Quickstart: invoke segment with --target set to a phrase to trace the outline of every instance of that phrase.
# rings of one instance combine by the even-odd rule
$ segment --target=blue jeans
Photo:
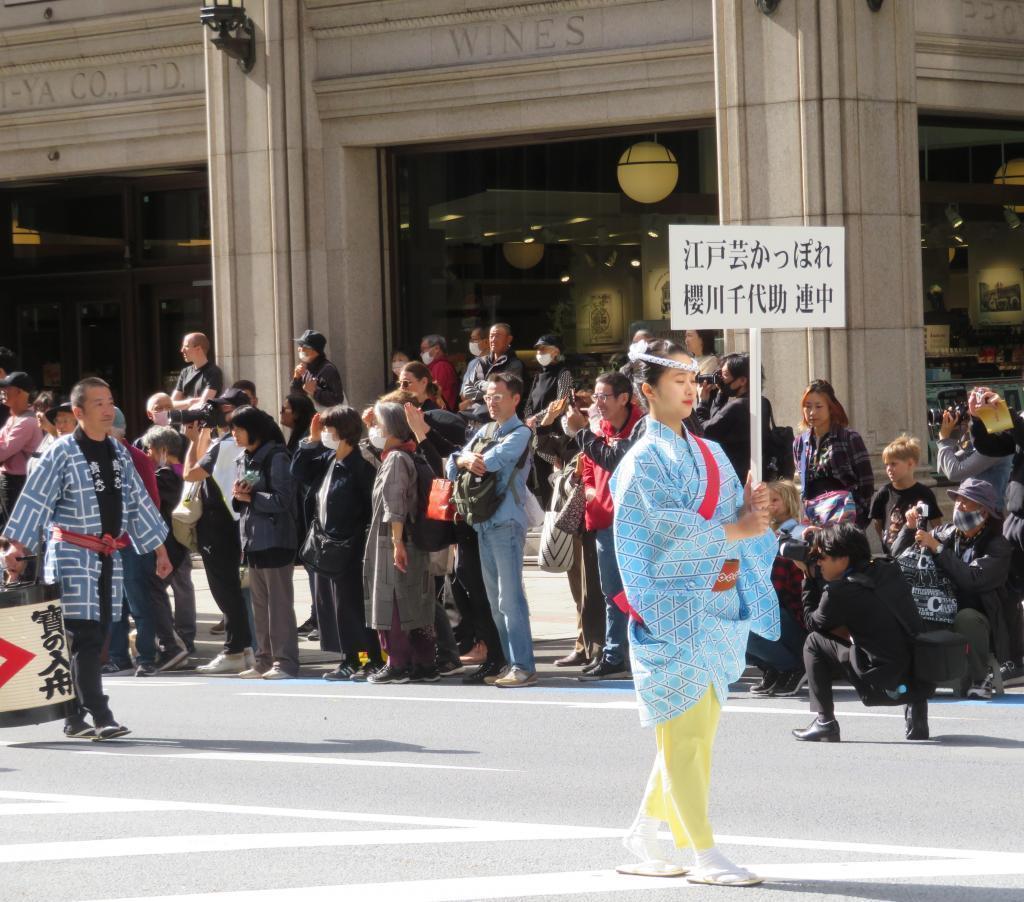
[[[596,531],[597,558],[602,592],[605,596],[606,612],[606,635],[603,656],[604,660],[613,665],[622,665],[628,662],[628,614],[624,612],[614,603],[613,599],[624,590],[616,558],[613,526]]]
[[[148,574],[154,567],[154,552],[140,555],[129,546],[120,551],[123,571],[123,599],[136,625],[136,647],[139,663],[155,664],[156,643],[155,628]],[[113,624],[109,656],[120,663],[129,660],[127,621],[122,610],[122,620]]]
[[[509,663],[531,673],[536,670],[528,605],[523,584],[523,558],[525,543],[525,530],[517,522],[509,521],[479,532],[481,566],[488,598],[501,643]]]
[[[762,669],[771,669],[781,672],[804,672],[803,647],[807,633],[789,610],[779,605],[780,625],[780,639],[776,641],[768,640],[753,632],[749,634],[746,656],[747,662]]]

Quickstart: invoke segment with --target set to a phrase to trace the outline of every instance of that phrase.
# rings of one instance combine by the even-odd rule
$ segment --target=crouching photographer
[[[907,511],[906,523],[893,545],[892,552],[909,575],[913,593],[926,629],[947,628],[964,636],[969,642],[968,673],[960,689],[969,698],[987,700],[992,698],[993,690],[988,664],[991,651],[1001,661],[1009,660],[1009,634],[1004,614],[1008,599],[1007,583],[1010,576],[1013,548],[1003,534],[1003,521],[996,515],[999,499],[992,485],[982,479],[968,478],[948,494],[954,503],[953,522],[928,530],[917,509]],[[951,591],[946,596],[928,590],[922,595],[914,586],[913,579],[925,569],[907,553],[916,547],[922,555],[931,555],[935,570],[948,579]],[[934,603],[937,598],[949,598],[949,605]]]
[[[865,704],[891,704],[905,701],[906,733],[907,739],[928,739],[927,700],[933,686],[915,686],[911,676],[915,636],[923,629],[911,591],[897,565],[887,560],[872,560],[868,541],[863,532],[851,524],[839,524],[816,531],[808,559],[808,575],[804,585],[804,620],[809,632],[803,651],[812,711],[818,716],[807,728],[792,732],[799,741],[840,742],[840,727],[835,715],[832,685],[835,678],[847,678]]]

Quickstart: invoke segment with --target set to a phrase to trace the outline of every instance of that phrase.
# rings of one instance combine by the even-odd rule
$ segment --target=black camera
[[[929,427],[936,428],[941,427],[944,413],[948,412],[954,419],[957,423],[964,422],[969,418],[969,412],[967,402],[957,402],[945,408],[929,408],[927,412],[927,419]]]
[[[198,408],[181,410],[174,409],[169,412],[169,422],[175,425],[185,426],[193,423],[197,424],[202,428],[218,428],[224,425],[224,420],[219,406],[210,401]]]
[[[720,387],[724,386],[724,379],[720,370],[710,374],[698,374],[696,378],[698,385],[714,385]]]
[[[797,539],[790,538],[782,541],[779,548],[779,556],[785,559],[806,565],[812,562],[815,558],[815,553],[812,543]]]

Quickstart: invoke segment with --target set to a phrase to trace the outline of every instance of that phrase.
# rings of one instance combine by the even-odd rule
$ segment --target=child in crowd
[[[931,489],[917,482],[914,475],[921,458],[921,445],[918,439],[902,434],[885,448],[882,456],[889,482],[874,495],[870,510],[870,518],[878,532],[885,553],[890,553],[894,543],[904,525],[906,512],[920,501],[924,501],[928,509],[928,520],[937,523],[942,519],[942,513]]]

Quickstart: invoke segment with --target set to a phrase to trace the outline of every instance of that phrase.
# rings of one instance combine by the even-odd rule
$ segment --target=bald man
[[[190,333],[183,338],[181,350],[182,356],[187,365],[180,372],[175,389],[171,396],[174,409],[184,409],[198,407],[219,395],[223,389],[224,379],[222,371],[209,359],[210,345],[209,339],[203,333]]]

